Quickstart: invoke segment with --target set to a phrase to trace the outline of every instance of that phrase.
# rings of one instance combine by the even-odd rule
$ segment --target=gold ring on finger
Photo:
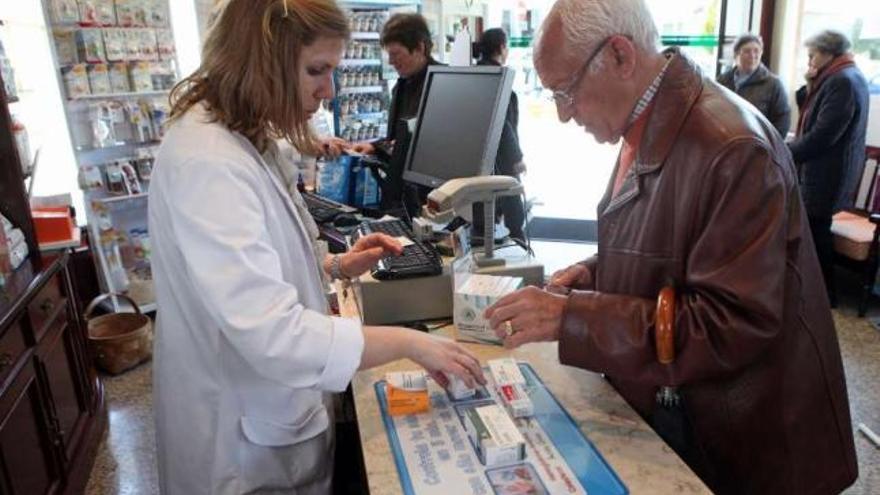
[[[507,337],[508,337],[512,336],[515,332],[511,321],[507,319],[504,323],[505,333]]]

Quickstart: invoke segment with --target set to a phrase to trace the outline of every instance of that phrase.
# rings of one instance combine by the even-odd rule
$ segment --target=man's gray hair
[[[842,55],[848,52],[852,45],[850,41],[846,35],[839,31],[833,30],[824,30],[806,39],[805,44],[806,47],[815,49],[822,53],[829,54],[835,57]]]
[[[590,50],[594,49],[605,39],[613,35],[627,35],[637,47],[648,52],[656,50],[659,36],[653,18],[643,0],[558,0],[550,12],[556,13],[562,22],[564,38],[570,43],[568,50],[586,55]]]

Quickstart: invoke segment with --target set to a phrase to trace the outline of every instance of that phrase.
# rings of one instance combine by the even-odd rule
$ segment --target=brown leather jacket
[[[676,52],[660,88],[630,176],[612,201],[608,191],[599,206],[599,254],[588,261],[596,284],[571,293],[566,306],[559,348],[560,362],[604,373],[641,416],[650,418],[656,407],[655,395],[660,385],[679,385],[694,441],[683,457],[716,493],[767,493],[816,494],[836,493],[855,481],[857,470],[845,379],[835,330],[789,153],[777,133],[749,107],[703,76],[690,60]],[[677,357],[672,365],[661,365],[656,361],[653,328],[657,295],[662,287],[674,283],[677,291],[675,323]]]

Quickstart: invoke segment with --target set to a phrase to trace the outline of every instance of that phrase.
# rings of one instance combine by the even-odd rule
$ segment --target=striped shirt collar
[[[628,129],[642,114],[647,109],[659,90],[660,85],[674,55],[673,53],[667,53],[666,56],[667,60],[663,67],[639,99],[627,120],[625,127]]]

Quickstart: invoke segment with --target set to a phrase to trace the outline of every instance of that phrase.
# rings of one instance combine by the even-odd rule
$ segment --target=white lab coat
[[[204,109],[198,105],[170,128],[158,154],[149,196],[149,225],[153,253],[152,266],[158,305],[154,361],[154,406],[161,491],[167,495],[235,494],[268,488],[282,490],[296,484],[322,477],[332,466],[332,426],[322,397],[325,391],[343,391],[359,366],[364,343],[360,322],[328,316],[321,275],[304,226],[288,194],[247,139],[217,123],[207,123]]]

